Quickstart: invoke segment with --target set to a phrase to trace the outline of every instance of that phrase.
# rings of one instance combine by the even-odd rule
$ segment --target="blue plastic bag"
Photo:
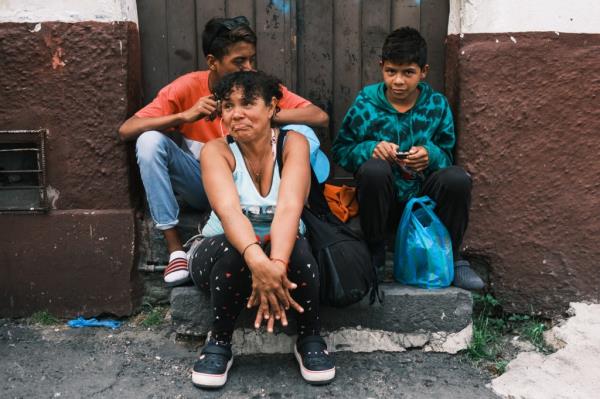
[[[409,199],[404,211],[397,231],[394,260],[394,276],[397,281],[404,284],[417,286],[423,288],[442,288],[450,285],[454,277],[454,269],[451,239],[446,228],[434,212],[436,203],[427,196]]]
[[[95,318],[86,319],[80,316],[76,319],[71,320],[67,322],[67,325],[73,328],[92,327],[107,327],[112,329],[116,329],[121,326],[121,322],[116,320],[108,319],[102,320],[98,320]]]

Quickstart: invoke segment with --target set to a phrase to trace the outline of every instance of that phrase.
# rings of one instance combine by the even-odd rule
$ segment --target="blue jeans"
[[[136,155],[151,214],[157,228],[163,230],[173,228],[178,224],[179,206],[175,196],[175,192],[189,205],[202,211],[211,209],[201,181],[201,174],[199,161],[193,157],[190,153],[183,150],[172,140],[167,136],[157,131],[147,131],[138,137],[136,144]]]

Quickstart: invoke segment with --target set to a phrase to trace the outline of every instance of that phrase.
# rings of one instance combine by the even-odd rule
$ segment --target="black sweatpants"
[[[252,289],[252,277],[249,269],[239,253],[228,241],[224,235],[203,238],[190,261],[190,272],[195,285],[202,290],[210,292],[213,311],[212,335],[218,342],[229,343],[233,334],[235,322],[241,311],[246,305]],[[299,235],[292,251],[289,261],[288,279],[299,286],[290,292],[292,297],[305,311],[297,316],[298,336],[318,335],[320,331],[319,308],[319,281],[318,268],[307,239]],[[271,250],[268,242],[265,250],[268,255]]]
[[[399,202],[396,197],[392,167],[388,162],[377,159],[371,159],[364,163],[356,174],[357,186],[357,196],[359,204],[359,212],[362,231],[369,242],[374,243],[383,241],[389,231],[395,231],[403,212],[406,202]],[[446,227],[451,237],[454,257],[458,258],[459,251],[468,225],[472,183],[470,176],[461,167],[452,166],[437,171],[428,176],[423,185],[419,196],[427,195],[436,202],[435,212]]]

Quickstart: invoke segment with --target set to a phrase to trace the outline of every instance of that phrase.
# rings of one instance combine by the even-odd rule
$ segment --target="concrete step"
[[[162,269],[153,271],[152,267],[158,266],[163,268],[168,264],[169,256],[164,238],[162,232],[154,227],[154,224],[147,208],[143,216],[144,217],[136,219],[138,235],[138,249],[139,251],[138,270],[142,270],[141,276],[144,284],[144,295],[142,303],[154,306],[168,304],[170,291],[164,284]],[[196,211],[189,207],[182,206],[180,212],[178,230],[183,243],[191,237],[198,234],[198,226],[209,214]]]
[[[139,265],[164,265],[168,264],[169,256],[164,238],[162,232],[154,227],[154,223],[147,209],[143,219],[138,222],[140,260]],[[186,207],[182,204],[182,208],[180,211],[178,229],[183,244],[191,237],[198,234],[198,225],[208,217],[207,213],[199,212],[190,207]]]
[[[467,348],[472,334],[472,297],[468,291],[452,287],[438,290],[428,290],[405,286],[394,283],[383,283],[382,290],[385,294],[384,304],[369,305],[368,298],[357,304],[341,309],[322,307],[321,316],[323,335],[327,342],[330,350],[360,352],[385,351],[397,352],[412,348],[420,348],[426,351],[454,353]],[[193,286],[172,288],[170,298],[172,323],[177,333],[184,335],[205,336],[209,333],[212,316],[212,311],[208,296]],[[238,321],[234,335],[234,350],[239,354],[262,353],[291,353],[295,339],[295,320],[290,320],[290,325],[286,329],[279,328],[272,334],[267,333],[263,328],[257,331],[253,327],[254,310],[243,310]]]

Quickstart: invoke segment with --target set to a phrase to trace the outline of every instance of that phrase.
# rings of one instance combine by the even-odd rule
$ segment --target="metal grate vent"
[[[46,130],[18,130],[14,131],[0,131],[0,212],[21,212],[31,213],[48,211],[48,204],[46,190],[46,177],[45,144]]]

